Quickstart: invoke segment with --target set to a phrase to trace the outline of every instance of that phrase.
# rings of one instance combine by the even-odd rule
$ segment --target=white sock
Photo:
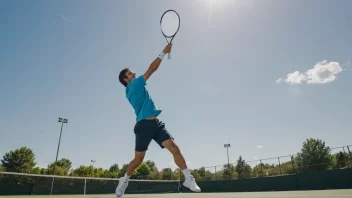
[[[191,176],[190,172],[188,168],[187,168],[183,170],[182,170],[185,177],[186,178],[192,177]]]
[[[124,181],[128,181],[130,177],[131,176],[129,176],[125,173],[124,177],[123,178]]]

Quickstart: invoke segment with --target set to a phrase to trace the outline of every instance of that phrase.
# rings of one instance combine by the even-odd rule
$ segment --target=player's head
[[[126,87],[128,84],[129,83],[135,78],[136,74],[137,73],[133,73],[132,70],[131,72],[129,68],[126,68],[122,70],[119,75],[119,79],[120,83],[124,85]]]

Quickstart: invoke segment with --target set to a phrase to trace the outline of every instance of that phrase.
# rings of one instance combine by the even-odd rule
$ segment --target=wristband
[[[162,60],[165,55],[165,53],[163,52],[161,52],[158,57],[159,58]]]

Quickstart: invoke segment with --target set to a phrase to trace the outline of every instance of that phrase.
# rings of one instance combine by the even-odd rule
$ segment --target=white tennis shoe
[[[126,181],[124,181],[122,177],[121,177],[119,181],[118,185],[115,192],[117,197],[122,197],[120,196],[124,195],[124,193],[128,185],[128,180]]]
[[[194,178],[195,177],[191,176],[187,178],[186,178],[184,183],[182,184],[186,187],[195,192],[201,192],[201,190],[196,183]]]

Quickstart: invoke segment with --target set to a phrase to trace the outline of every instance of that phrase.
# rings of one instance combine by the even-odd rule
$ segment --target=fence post
[[[263,166],[262,161],[261,159],[260,162],[261,169],[262,179],[264,177],[263,170],[262,164]]]
[[[181,182],[182,177],[181,173],[182,171],[183,170],[179,169],[179,179]]]
[[[86,185],[87,179],[85,177],[84,190],[84,195],[86,195]]]
[[[291,156],[292,169],[295,174],[296,172],[296,170],[294,164],[294,159],[292,155]]]
[[[349,154],[351,162],[352,160],[352,156],[348,145],[347,147]]]
[[[180,194],[182,192],[181,179],[182,179],[181,176],[182,178],[181,173],[182,172],[180,168],[179,171],[179,179],[178,190]]]
[[[335,165],[333,159],[333,155],[330,155],[330,162],[332,163],[330,163],[332,167],[333,170],[335,170]]]
[[[281,166],[280,159],[279,158],[281,157],[278,157],[279,166],[280,174],[281,175],[282,175]]]
[[[215,180],[217,180],[217,174],[216,165],[215,167],[215,175],[214,173],[215,177]]]
[[[170,167],[170,180],[172,180],[172,169]]]
[[[345,150],[343,145],[343,150],[344,154],[343,152],[345,161],[347,161],[347,165],[349,168],[350,166],[350,164],[347,156],[347,160],[345,158]]]

